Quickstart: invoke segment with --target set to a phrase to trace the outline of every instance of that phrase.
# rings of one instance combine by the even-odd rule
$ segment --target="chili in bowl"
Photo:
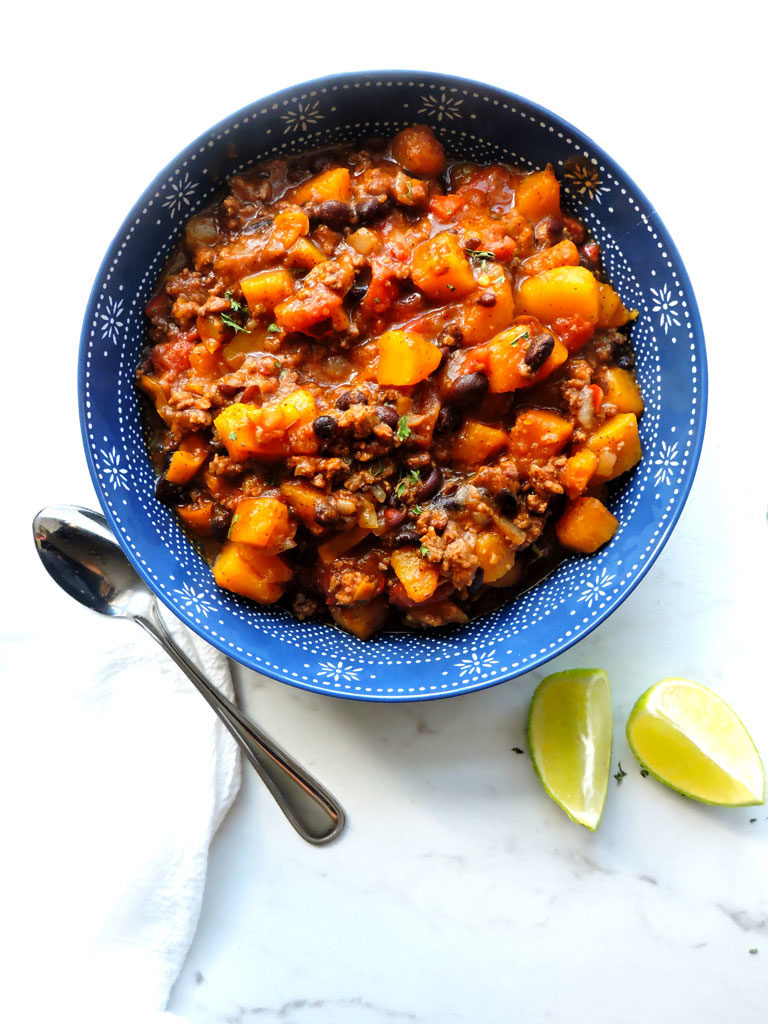
[[[519,675],[567,648],[606,618],[640,580],[664,544],[690,487],[703,435],[706,383],[703,339],[693,294],[678,254],[654,209],[606,153],[553,114],[498,89],[446,76],[385,73],[331,77],[280,93],[232,116],[196,141],[165,169],[134,207],[104,261],[86,313],[80,363],[81,415],[86,452],[102,506],[128,556],[159,597],[196,631],[243,664],[304,688],[375,701],[421,699],[468,691]]]

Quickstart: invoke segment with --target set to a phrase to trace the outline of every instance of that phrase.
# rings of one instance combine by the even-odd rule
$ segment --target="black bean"
[[[367,404],[367,395],[361,390],[349,391],[342,393],[336,401],[336,408],[340,410],[345,411],[355,404]]]
[[[436,422],[436,431],[441,432],[452,432],[458,430],[462,423],[462,416],[454,407],[444,406],[441,409]]]
[[[441,488],[443,480],[442,472],[436,465],[429,474],[424,482],[418,487],[414,493],[413,498],[416,503],[425,502],[432,498]]]
[[[367,293],[369,285],[363,281],[355,281],[355,282],[347,293],[347,299],[356,304],[362,301]]]
[[[233,515],[232,511],[220,505],[216,505],[211,515],[210,528],[211,536],[215,539],[224,541],[227,537]]]
[[[445,399],[446,403],[461,408],[480,401],[487,393],[489,384],[487,376],[480,371],[463,375],[456,380],[451,390]]]
[[[189,493],[185,487],[175,484],[169,482],[164,473],[157,481],[155,489],[155,497],[164,504],[172,507],[178,505],[183,504],[189,500]]]
[[[627,370],[631,370],[635,365],[635,356],[628,342],[616,344],[613,348],[613,357],[615,362],[618,367]]]
[[[436,344],[440,346],[446,346],[451,348],[461,344],[463,337],[463,333],[461,329],[451,324],[449,324],[441,330],[436,340]]]
[[[497,503],[502,513],[506,515],[516,514],[517,510],[517,500],[515,494],[509,488],[504,488],[497,493],[496,498]]]
[[[375,410],[381,422],[388,426],[394,431],[398,428],[399,418],[396,410],[393,406],[387,405],[378,405]]]
[[[388,198],[383,196],[367,196],[355,202],[353,209],[357,222],[362,223],[366,223],[387,212],[390,205]]]
[[[321,440],[329,441],[333,439],[337,432],[338,426],[336,419],[332,416],[328,415],[321,415],[314,420],[312,424],[314,434]]]
[[[550,356],[554,347],[554,337],[546,331],[535,336],[528,345],[524,359],[526,365],[531,373],[537,372],[544,364]]]
[[[493,307],[496,303],[497,299],[495,293],[491,291],[488,291],[481,294],[476,301],[482,307]]]
[[[549,216],[538,225],[535,232],[536,239],[543,242],[548,246],[554,245],[562,236],[564,229],[564,224],[562,220],[553,216]]]
[[[481,566],[476,569],[476,570],[468,589],[469,597],[472,598],[476,596],[483,584],[484,580],[484,572]]]
[[[314,511],[313,516],[316,523],[321,526],[329,526],[339,521],[340,516],[336,506],[329,500],[322,499],[317,501]]]
[[[335,230],[339,230],[352,224],[356,218],[351,203],[335,200],[327,200],[322,202],[306,205],[305,211],[311,221],[324,223]]]
[[[392,538],[392,544],[397,547],[415,545],[419,545],[420,541],[420,537],[413,524],[407,524],[397,531]]]

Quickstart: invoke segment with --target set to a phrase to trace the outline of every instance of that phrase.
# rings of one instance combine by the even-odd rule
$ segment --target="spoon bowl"
[[[260,776],[295,829],[306,841],[318,845],[328,843],[340,834],[345,824],[345,814],[335,798],[285,751],[253,723],[206,678],[171,637],[160,615],[154,595],[129,563],[102,516],[87,509],[65,505],[45,507],[33,520],[34,538],[40,558],[51,577],[71,596],[90,609],[102,614],[134,620],[157,641],[186,675],[220,718]]]

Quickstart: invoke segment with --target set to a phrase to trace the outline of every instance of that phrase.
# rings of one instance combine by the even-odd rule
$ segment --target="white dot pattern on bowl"
[[[102,267],[83,330],[82,374],[84,426],[93,473],[104,506],[137,567],[176,613],[217,646],[249,666],[310,689],[380,700],[419,698],[476,689],[523,672],[560,652],[586,633],[625,597],[658,551],[687,493],[703,418],[700,372],[702,346],[693,297],[681,279],[679,262],[651,208],[636,198],[616,168],[597,159],[586,142],[554,119],[467,84],[450,86],[436,78],[392,79],[378,77],[319,86],[304,93],[291,92],[234,117],[189,148],[170,171],[145,194]],[[238,140],[249,155],[226,165],[228,175],[269,157],[376,134],[389,135],[418,119],[430,121],[453,156],[487,162],[504,160],[529,168],[541,166],[553,151],[568,208],[583,220],[602,247],[607,274],[626,304],[640,313],[632,335],[646,408],[640,424],[645,457],[635,473],[613,494],[612,509],[622,524],[612,543],[593,557],[568,559],[549,578],[511,604],[448,635],[387,634],[365,644],[331,626],[297,622],[284,610],[259,608],[217,588],[207,565],[179,528],[172,513],[153,498],[153,476],[144,445],[133,378],[142,343],[144,304],[186,218],[207,204],[222,186],[206,172]],[[342,118],[340,95],[359,89],[354,102],[363,104],[362,91],[386,89],[399,96],[397,103],[387,94],[386,119]],[[490,107],[522,130],[499,137],[486,130]],[[675,346],[674,374],[664,363],[669,346]],[[159,244],[147,265],[146,240]],[[642,238],[644,259],[635,255]]]

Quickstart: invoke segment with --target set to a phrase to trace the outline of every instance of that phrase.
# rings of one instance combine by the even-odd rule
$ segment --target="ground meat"
[[[542,266],[574,260],[567,239],[579,247],[580,274],[599,274],[599,249],[580,223],[558,207],[559,186],[548,166],[521,203],[522,173],[512,167],[450,163],[435,135],[424,125],[405,128],[391,144],[380,140],[360,149],[340,145],[299,158],[275,159],[232,177],[223,196],[189,220],[147,306],[149,349],[142,356],[137,379],[162,421],[151,426],[160,479],[157,493],[179,507],[183,523],[196,523],[222,581],[246,597],[269,603],[279,599],[302,620],[323,615],[365,639],[389,621],[420,629],[465,621],[468,608],[480,612],[495,598],[491,587],[526,586],[540,533],[556,538],[555,521],[574,494],[602,494],[569,459],[616,408],[618,392],[635,384],[613,370],[632,374],[635,356],[623,329],[593,327],[576,314],[549,321],[552,306],[533,289],[524,306],[516,298],[535,252]],[[249,574],[248,543],[261,549],[258,574]],[[609,316],[627,329],[631,316],[622,306]],[[490,569],[503,562],[504,574],[495,580]],[[554,305],[569,305],[565,291]]]

